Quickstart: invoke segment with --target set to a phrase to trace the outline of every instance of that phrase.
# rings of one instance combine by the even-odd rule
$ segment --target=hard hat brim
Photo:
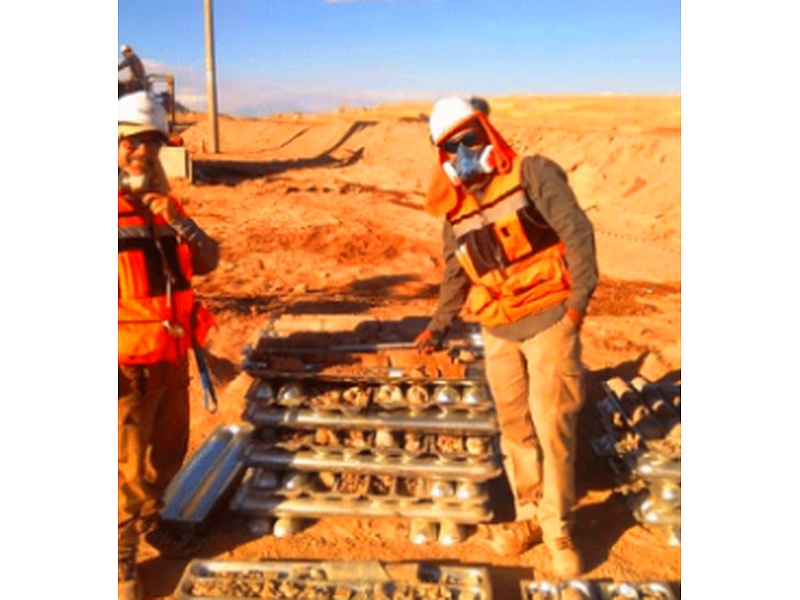
[[[464,128],[476,118],[476,113],[467,116],[453,124],[450,128],[442,132],[434,142],[434,145],[438,145]]]
[[[155,133],[166,143],[169,139],[165,133],[154,127],[147,125],[127,123],[118,123],[118,138],[127,137],[141,133],[150,132]]]

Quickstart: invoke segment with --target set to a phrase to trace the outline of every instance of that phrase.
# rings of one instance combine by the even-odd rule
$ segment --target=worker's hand
[[[576,329],[580,330],[582,326],[584,315],[579,311],[573,308],[567,308],[566,314],[566,318],[569,318],[574,324]]]
[[[156,192],[151,192],[144,195],[143,200],[144,205],[156,216],[161,216],[168,224],[174,221],[178,218],[179,214],[172,200],[167,195]]]
[[[442,338],[441,334],[432,331],[428,329],[424,329],[415,339],[414,342],[417,349],[420,353],[426,354],[430,354],[442,348]]]

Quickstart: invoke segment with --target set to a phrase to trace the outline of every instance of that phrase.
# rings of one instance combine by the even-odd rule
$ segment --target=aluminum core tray
[[[245,409],[243,419],[258,427],[271,427],[290,426],[297,429],[315,430],[322,427],[326,428],[373,429],[377,427],[404,431],[408,430],[449,433],[469,433],[491,435],[497,433],[497,426],[494,418],[490,418],[480,415],[435,413],[431,415],[415,415],[407,413],[378,413],[371,415],[352,415],[348,416],[336,413],[327,413],[304,409],[284,409],[251,405]]]
[[[241,458],[254,430],[250,424],[242,425],[222,425],[217,428],[181,469],[166,489],[161,517],[165,520],[196,530],[202,529],[211,513],[229,496],[233,489],[239,482],[246,468]]]
[[[381,563],[374,561],[322,562],[284,562],[280,561],[240,562],[193,560],[187,566],[175,592],[175,597],[181,600],[192,600],[258,598],[286,599],[295,598],[313,598],[317,600],[374,600],[417,599],[422,598],[464,600],[492,600],[491,587],[487,571],[482,568],[437,565],[432,563]]]
[[[292,452],[274,449],[254,441],[245,451],[243,459],[248,465],[277,470],[291,469],[316,472],[325,471],[340,471],[378,475],[388,472],[399,477],[436,477],[457,480],[487,481],[501,474],[502,470],[497,458],[492,456],[483,461],[445,461],[438,457],[427,457],[411,458],[400,456],[363,455],[331,452],[326,454],[303,450]]]
[[[459,523],[474,525],[490,521],[494,514],[488,503],[488,495],[466,502],[454,497],[435,501],[428,498],[410,498],[401,500],[394,498],[383,499],[330,497],[305,497],[289,498],[277,495],[271,492],[243,485],[236,492],[230,503],[231,511],[252,517],[274,516],[313,519],[337,516],[358,515],[364,517],[395,517],[436,521],[449,520]]]
[[[522,600],[560,600],[564,598],[587,600],[678,600],[670,585],[664,582],[614,582],[581,580],[575,579],[557,582],[522,580],[520,584],[522,595]]]
[[[271,323],[261,332],[255,345],[248,345],[244,350],[243,371],[258,379],[313,380],[317,382],[379,384],[424,382],[441,384],[459,382],[466,384],[486,380],[482,361],[483,339],[476,324],[454,323],[441,350],[427,356],[420,356],[413,341],[427,320],[408,318],[397,321],[362,320],[353,330],[353,322],[323,325],[305,316],[304,323],[286,327]]]

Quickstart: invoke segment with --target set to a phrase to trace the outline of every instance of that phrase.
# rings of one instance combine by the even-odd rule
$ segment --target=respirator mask
[[[492,154],[493,148],[491,144],[483,146],[479,145],[480,139],[479,135],[473,132],[469,132],[458,140],[453,140],[442,143],[441,148],[449,154],[456,154],[452,159],[443,163],[443,169],[454,185],[463,185],[468,187],[494,171],[494,164]]]

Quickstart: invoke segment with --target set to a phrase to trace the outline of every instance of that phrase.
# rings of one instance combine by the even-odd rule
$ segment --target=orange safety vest
[[[458,244],[456,256],[472,283],[467,301],[469,309],[483,325],[491,327],[515,322],[521,318],[559,303],[569,297],[571,285],[565,259],[565,247],[554,230],[547,223],[527,196],[521,180],[521,159],[516,155],[509,173],[495,173],[481,200],[468,193],[459,194],[459,200],[455,207],[447,213],[447,218],[452,225]]]
[[[148,364],[160,361],[176,362],[184,356],[194,340],[202,345],[208,331],[207,322],[211,313],[196,303],[191,286],[191,249],[161,217],[153,217],[150,224],[136,212],[120,192],[118,198],[118,363],[123,364]]]

